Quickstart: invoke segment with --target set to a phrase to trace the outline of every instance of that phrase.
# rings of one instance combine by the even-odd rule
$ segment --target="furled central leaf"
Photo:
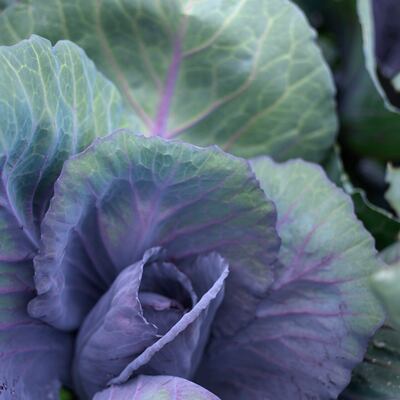
[[[35,260],[36,284],[39,295],[30,305],[30,312],[59,328],[68,330],[78,328],[89,310],[109,287],[121,270],[141,259],[145,251],[155,246],[166,248],[169,259],[178,261],[215,251],[228,261],[231,272],[227,285],[227,301],[222,304],[219,318],[214,328],[221,333],[245,324],[260,295],[271,283],[272,271],[279,245],[275,227],[276,221],[275,210],[259,187],[254,175],[245,161],[226,154],[215,147],[204,149],[183,143],[136,136],[129,132],[117,132],[67,163],[56,185],[54,198],[42,225],[42,252]]]
[[[224,297],[224,283],[228,275],[228,267],[225,261],[216,254],[200,257],[186,265],[174,266],[164,260],[165,255],[158,249],[151,249],[145,253],[144,259],[124,269],[115,280],[109,289],[95,305],[85,320],[78,335],[73,372],[76,390],[85,397],[92,397],[94,393],[106,387],[109,382],[122,384],[132,376],[143,374],[159,375],[166,374],[183,377],[188,379],[192,378],[198,366],[207,343],[212,323],[216,312]],[[179,297],[180,292],[175,285],[185,283],[185,290],[192,291],[190,305],[169,328],[164,334],[163,325],[169,318],[169,314],[160,315],[157,321],[150,321],[144,310],[143,297],[140,296],[140,290],[154,290],[163,288],[173,297]],[[171,271],[173,266],[175,280],[166,277],[167,271]],[[155,269],[163,275],[154,276]]]
[[[0,43],[13,43],[33,32],[55,41],[65,37],[82,46],[105,74],[117,84],[131,108],[141,120],[143,133],[178,138],[201,145],[217,144],[233,153],[246,157],[269,153],[279,160],[297,156],[319,161],[332,142],[336,128],[332,80],[319,52],[313,41],[314,35],[300,11],[287,0],[162,0],[22,0],[7,9],[0,17]]]

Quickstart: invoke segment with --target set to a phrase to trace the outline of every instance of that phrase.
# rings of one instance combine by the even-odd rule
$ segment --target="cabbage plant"
[[[1,370],[2,394],[7,398],[57,398],[60,382],[73,387],[81,398],[122,398],[134,395],[138,398],[177,398],[180,389],[186,398],[326,398],[335,398],[349,381],[351,369],[361,360],[368,339],[381,321],[381,313],[366,284],[367,275],[378,266],[372,239],[354,216],[350,199],[329,181],[319,167],[300,160],[279,164],[264,156],[248,162],[214,147],[202,148],[179,141],[140,136],[120,127],[132,123],[115,88],[101,76],[79,48],[68,42],[59,42],[54,48],[44,39],[34,37],[15,46],[2,48],[1,154],[2,164],[1,221]]]
[[[276,41],[260,48],[256,68],[246,62],[247,52],[214,54],[217,47],[212,44],[209,65],[227,62],[236,56],[245,73],[250,71],[250,81],[240,74],[221,77],[208,94],[177,82],[174,60],[158,103],[146,80],[132,110],[131,93],[139,84],[134,79],[126,86],[120,58],[112,76],[121,91],[100,72],[79,46],[63,39],[55,44],[37,35],[21,41],[14,25],[19,20],[19,30],[58,29],[49,17],[57,4],[59,15],[75,15],[91,5],[96,12],[105,10],[89,0],[80,10],[74,1],[50,3],[36,0],[10,3],[1,16],[2,41],[6,30],[19,44],[0,47],[0,399],[58,399],[61,385],[72,389],[82,399],[205,399],[242,400],[336,399],[350,381],[352,369],[361,362],[370,337],[383,322],[383,314],[368,285],[368,276],[380,266],[372,238],[355,216],[351,199],[329,180],[320,166],[297,158],[278,163],[295,155],[319,161],[331,143],[336,122],[333,110],[333,92],[329,74],[312,40],[312,34],[298,10],[285,0],[262,1],[271,21],[280,21],[261,35],[264,41],[274,32]],[[227,108],[216,107],[177,135],[167,134],[194,115],[223,92]],[[274,87],[269,66],[259,61],[272,55],[288,80]],[[207,13],[207,1],[199,1],[185,12],[203,15],[220,36],[215,15]],[[254,11],[255,2],[242,0],[225,16],[232,24],[245,6]],[[90,20],[87,35],[81,33],[80,41],[96,52]],[[145,2],[109,2],[118,8],[129,3],[138,14]],[[305,54],[292,44],[297,32],[305,41]],[[293,33],[278,40],[286,21],[292,21]],[[264,20],[253,17],[251,28],[258,32]],[[241,140],[232,142],[230,135],[238,124]],[[179,99],[172,103],[173,83],[178,84]],[[228,142],[236,146],[202,146]],[[222,34],[221,49],[230,45]],[[265,126],[275,127],[263,137]],[[188,72],[195,67],[190,63],[183,67]],[[244,28],[245,19],[233,26]]]

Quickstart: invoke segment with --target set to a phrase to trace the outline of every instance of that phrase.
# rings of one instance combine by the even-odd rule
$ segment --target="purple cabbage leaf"
[[[53,183],[60,171],[63,162],[69,155],[81,150],[96,137],[123,124],[124,115],[122,102],[116,89],[97,72],[93,65],[79,48],[71,43],[60,42],[53,49],[48,41],[35,36],[28,40],[11,47],[0,47],[0,225],[1,229],[0,240],[0,397],[6,399],[57,399],[60,381],[69,382],[72,339],[70,335],[59,331],[29,316],[26,311],[27,305],[35,294],[33,278],[33,259],[39,248],[40,237],[39,225],[51,196]]]
[[[60,382],[74,389],[82,399],[132,398],[211,399],[237,400],[335,399],[349,382],[351,371],[362,359],[368,340],[382,322],[382,311],[370,290],[366,279],[379,265],[371,238],[354,215],[350,198],[332,184],[317,166],[298,160],[279,165],[265,157],[249,162],[226,153],[216,146],[205,148],[166,138],[140,136],[120,127],[130,127],[137,131],[141,123],[127,114],[118,92],[94,67],[81,50],[70,42],[60,42],[53,49],[48,41],[35,36],[13,47],[0,47],[0,90],[0,128],[1,171],[0,214],[2,233],[0,241],[0,392],[7,399],[57,398]],[[15,8],[24,11],[23,2]]]
[[[315,161],[321,161],[334,141],[337,125],[334,100],[334,87],[330,73],[314,40],[315,34],[298,8],[288,0],[202,0],[190,1],[168,0],[20,0],[0,14],[0,44],[11,45],[33,33],[47,38],[54,43],[67,38],[82,47],[100,70],[118,86],[128,106],[141,121],[140,132],[147,134],[155,134],[168,138],[177,138],[202,146],[216,144],[237,156],[250,157],[268,154],[279,160],[300,157]]]
[[[336,398],[349,382],[351,369],[361,361],[369,338],[382,321],[382,313],[368,286],[368,275],[381,265],[376,259],[372,238],[355,218],[350,199],[326,178],[321,168],[298,160],[277,164],[267,158],[261,158],[252,162],[255,173],[267,195],[276,204],[278,216],[277,227],[282,243],[279,257],[281,266],[276,272],[274,283],[257,307],[253,322],[229,339],[216,340],[211,343],[199,371],[199,382],[224,399],[332,399]]]
[[[31,314],[63,330],[75,330],[79,327],[90,310],[122,270],[142,258],[146,250],[157,246],[166,249],[170,261],[183,262],[198,255],[218,252],[228,263],[233,276],[227,283],[227,302],[221,306],[224,311],[216,328],[223,333],[226,329],[237,329],[246,324],[259,298],[272,283],[273,271],[280,242],[276,232],[276,215],[274,205],[267,200],[247,162],[223,152],[215,147],[204,149],[182,143],[138,136],[128,131],[119,131],[96,143],[83,153],[67,161],[55,187],[55,193],[48,211],[42,223],[41,252],[35,259],[35,273],[38,296],[30,304],[29,309]]]
[[[150,249],[145,255],[143,260],[123,270],[106,293],[99,301],[86,318],[80,330],[77,340],[73,370],[76,390],[83,393],[82,398],[90,398],[93,394],[107,385],[111,376],[119,375],[111,383],[122,383],[127,381],[132,374],[145,373],[153,375],[162,375],[166,371],[173,376],[193,377],[207,343],[212,322],[224,296],[224,282],[228,274],[228,266],[218,255],[200,257],[191,265],[186,266],[181,273],[177,267],[164,261],[159,249]]]
[[[73,372],[75,387],[84,399],[110,384],[121,384],[139,375],[173,375],[194,381],[224,399],[239,399],[336,398],[349,382],[351,370],[361,361],[369,338],[382,321],[381,311],[367,284],[367,276],[379,266],[371,238],[354,216],[350,199],[330,182],[317,167],[299,161],[280,165],[265,158],[255,161],[252,165],[266,195],[274,201],[278,215],[259,187],[246,163],[215,148],[203,149],[181,143],[136,136],[127,131],[120,131],[96,143],[83,153],[67,162],[55,188],[55,194],[42,225],[42,251],[35,259],[36,283],[39,295],[30,304],[30,313],[63,330],[79,329]],[[169,293],[161,283],[171,280],[180,284]],[[280,244],[274,226],[282,239],[279,260],[275,259]],[[131,330],[140,329],[141,335],[131,334]],[[179,311],[189,310],[180,318]]]
[[[267,200],[247,162],[223,152],[215,147],[203,149],[191,145],[154,138],[146,138],[121,130],[94,144],[86,151],[66,162],[56,185],[50,206],[41,226],[41,249],[35,260],[35,279],[38,296],[29,303],[29,313],[64,331],[80,329],[77,340],[73,370],[75,387],[83,398],[89,398],[110,383],[120,383],[137,374],[158,374],[194,378],[210,335],[224,336],[245,326],[252,317],[259,299],[271,284],[280,240],[276,233],[276,215],[274,205]]]

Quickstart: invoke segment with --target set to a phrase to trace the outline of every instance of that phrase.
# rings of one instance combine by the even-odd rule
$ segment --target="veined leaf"
[[[54,198],[42,224],[42,251],[35,259],[36,285],[39,296],[30,303],[30,313],[61,329],[72,330],[78,328],[89,311],[122,270],[140,260],[146,250],[156,246],[164,247],[169,257],[174,263],[212,252],[218,252],[229,264],[230,274],[226,284],[226,295],[213,325],[215,334],[223,335],[246,324],[260,296],[271,283],[280,241],[276,233],[276,216],[273,204],[267,200],[247,162],[223,152],[215,147],[204,149],[176,141],[168,141],[157,137],[147,138],[125,131],[114,134],[92,145],[88,150],[67,162],[56,185]]]
[[[337,125],[333,98],[334,88],[330,74],[314,42],[315,34],[298,8],[286,0],[208,0],[192,1],[170,0],[166,1],[150,0],[22,0],[4,11],[0,18],[0,42],[10,44],[34,32],[55,41],[66,37],[84,48],[100,69],[117,84],[134,113],[141,119],[141,131],[147,135],[155,134],[169,138],[174,137],[200,145],[216,144],[228,151],[244,157],[268,154],[281,161],[296,156],[316,161],[321,160],[334,140]]]
[[[123,125],[123,105],[116,89],[101,75],[78,47],[68,42],[61,42],[52,48],[50,42],[35,36],[12,47],[0,47],[0,238],[0,397],[6,399],[58,399],[60,382],[69,380],[72,339],[69,335],[59,332],[45,324],[28,316],[26,308],[29,301],[35,294],[32,259],[38,250],[39,232],[38,225],[48,205],[55,181],[66,158],[88,145],[94,138]]]
[[[259,303],[253,320],[243,329],[228,339],[218,338],[211,342],[199,372],[199,383],[224,399],[320,399],[335,399],[349,382],[352,368],[361,361],[369,338],[380,325],[383,319],[383,314],[369,287],[369,275],[380,266],[373,244],[372,238],[355,217],[350,198],[328,180],[320,167],[297,160],[278,165],[267,157],[252,160],[252,166],[266,194],[276,204],[278,216],[277,226],[282,243],[279,259],[281,267],[277,269],[274,283]]]
[[[125,383],[130,377],[142,374],[162,375],[166,373],[177,377],[192,378],[202,357],[216,312],[224,298],[224,283],[228,275],[228,267],[226,262],[216,254],[200,257],[184,266],[177,265],[167,262],[161,249],[149,249],[142,260],[124,269],[118,276],[109,289],[97,303],[87,316],[80,330],[77,341],[73,371],[76,390],[85,398],[90,398],[110,383],[119,384]],[[170,299],[180,306],[182,310],[170,308],[169,303]],[[180,285],[180,290],[173,291],[175,285]],[[189,300],[184,311],[185,296]]]

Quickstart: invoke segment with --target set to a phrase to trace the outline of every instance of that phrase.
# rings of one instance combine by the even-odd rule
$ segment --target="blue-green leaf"
[[[198,145],[217,144],[229,152],[246,157],[269,154],[281,160],[297,156],[313,160],[321,160],[334,140],[336,125],[333,83],[330,74],[314,41],[315,34],[298,8],[286,0],[202,0],[198,1],[160,0],[22,0],[4,11],[0,18],[0,43],[12,43],[34,32],[55,41],[66,37],[84,48],[102,71],[117,84],[132,110],[141,120],[141,131],[147,135],[156,134],[166,137],[178,137]]]
[[[26,309],[28,303],[35,294],[32,259],[38,250],[39,224],[46,209],[53,190],[53,184],[61,169],[64,160],[70,155],[85,148],[96,136],[103,135],[123,124],[123,105],[116,89],[101,75],[78,47],[68,42],[61,42],[54,47],[46,40],[35,36],[12,47],[0,47],[0,258],[0,397],[6,399],[58,399],[60,381],[68,382],[72,348],[72,338],[29,316]]]

